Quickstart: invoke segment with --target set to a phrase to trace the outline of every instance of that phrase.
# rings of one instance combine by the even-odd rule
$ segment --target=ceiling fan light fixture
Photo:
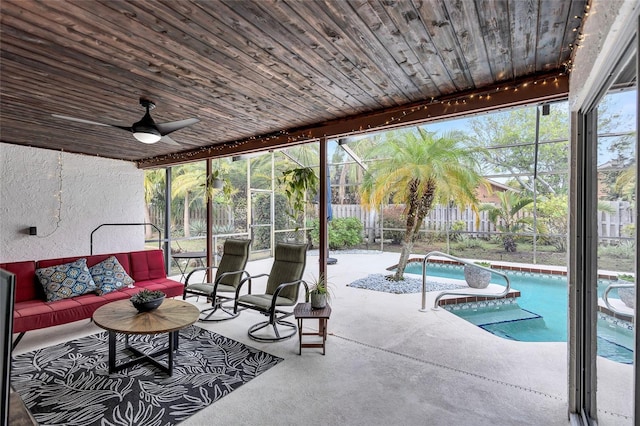
[[[146,144],[153,144],[157,142],[161,139],[161,135],[157,130],[153,129],[149,129],[144,131],[139,131],[133,132],[133,136],[139,141]]]

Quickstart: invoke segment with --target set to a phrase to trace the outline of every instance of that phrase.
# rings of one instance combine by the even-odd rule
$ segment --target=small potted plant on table
[[[131,297],[130,300],[134,307],[140,312],[147,312],[156,309],[161,305],[167,295],[161,291],[157,290],[153,291],[147,289],[143,289]]]
[[[325,279],[321,277],[312,284],[309,292],[310,296],[310,300],[312,309],[321,309],[325,308],[330,297],[329,289]]]

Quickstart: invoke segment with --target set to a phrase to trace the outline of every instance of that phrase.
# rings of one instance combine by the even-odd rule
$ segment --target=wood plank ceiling
[[[360,129],[367,118],[378,115],[389,124],[389,118],[437,101],[509,85],[516,88],[525,81],[539,82],[568,71],[588,4],[583,0],[356,0],[156,1],[58,1],[2,0],[1,6],[0,141],[138,162],[142,166],[188,160],[221,147],[238,147],[241,141],[259,141],[263,149],[298,131],[295,141],[330,123],[341,124],[334,129]],[[158,107],[150,113],[158,123],[197,117],[201,122],[170,135],[180,145],[139,143],[125,130],[56,118],[54,114],[129,127],[143,116],[139,98],[150,98]]]

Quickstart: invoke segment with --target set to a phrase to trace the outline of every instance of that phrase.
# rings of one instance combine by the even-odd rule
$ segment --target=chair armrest
[[[189,281],[192,275],[196,272],[201,271],[205,271],[213,269],[217,269],[217,266],[211,266],[209,267],[202,267],[194,268],[187,276],[185,282],[185,288],[189,283]],[[204,278],[203,281],[201,282],[204,282]]]
[[[249,274],[248,271],[244,270],[241,270],[237,271],[231,271],[220,274],[217,278],[214,283],[214,294],[217,294],[217,289],[220,282],[223,278],[228,276],[240,274],[244,275],[245,273],[249,278]],[[239,287],[243,285],[244,283],[242,279],[238,286]],[[249,294],[251,290],[250,284],[249,287]]]
[[[308,285],[304,280],[300,279],[292,282],[283,283],[278,286],[274,292],[272,300],[271,310],[271,314],[272,318],[275,315],[276,301],[279,294],[284,288],[301,283],[305,286],[305,301],[308,301],[309,294],[309,290]]]

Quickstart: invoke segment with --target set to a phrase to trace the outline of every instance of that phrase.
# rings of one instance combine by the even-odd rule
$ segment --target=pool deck
[[[493,335],[443,309],[421,311],[421,293],[393,294],[348,287],[348,283],[372,273],[387,273],[386,268],[397,263],[398,253],[344,253],[331,251],[331,256],[338,260],[337,264],[328,266],[328,278],[333,290],[326,355],[319,349],[305,349],[299,356],[297,338],[278,343],[260,343],[248,339],[247,330],[250,325],[263,320],[261,314],[246,310],[238,318],[221,323],[198,323],[204,328],[284,358],[283,362],[186,420],[181,425],[229,424],[236,425],[568,425],[567,406],[567,347],[565,343],[539,343],[510,341]],[[632,395],[632,367],[599,358],[599,425],[631,425]],[[21,353],[102,331],[88,320],[71,324],[27,333],[14,352]],[[269,272],[272,259],[248,262],[247,269],[253,274]],[[318,276],[318,255],[309,254],[304,278]],[[427,293],[427,308],[433,305],[437,292]],[[204,300],[187,299],[202,307],[207,306]],[[310,330],[317,325],[307,320],[303,325]]]

